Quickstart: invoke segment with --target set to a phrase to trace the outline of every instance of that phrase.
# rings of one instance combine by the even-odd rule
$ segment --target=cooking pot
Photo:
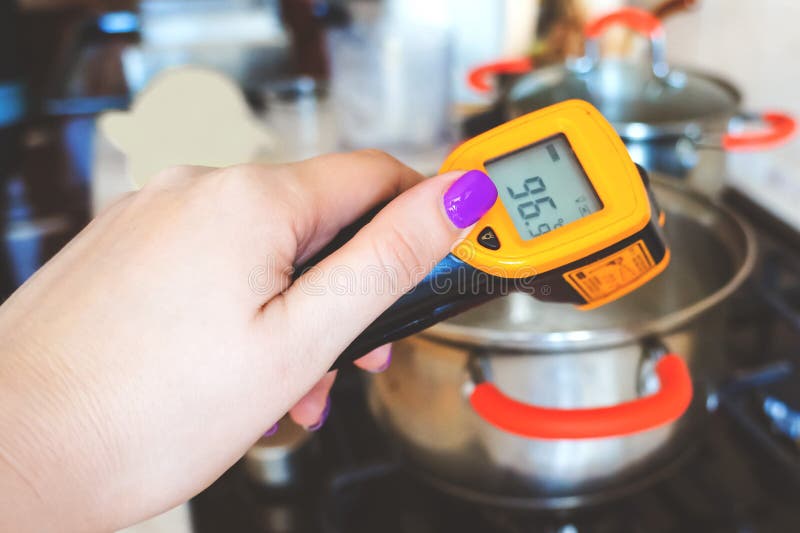
[[[392,437],[398,452],[416,472],[440,487],[464,497],[489,504],[519,507],[572,506],[634,483],[673,461],[692,439],[692,430],[704,414],[705,395],[721,367],[724,309],[721,305],[752,271],[755,243],[749,229],[732,214],[695,193],[654,180],[654,192],[667,214],[666,227],[672,254],[671,264],[658,278],[622,299],[593,311],[580,311],[568,305],[542,303],[524,294],[512,294],[481,306],[395,344],[394,365],[385,373],[367,378],[370,410]]]
[[[614,126],[627,145],[633,159],[649,171],[690,178],[693,185],[713,195],[720,188],[725,171],[725,151],[761,150],[773,147],[789,139],[795,131],[795,121],[786,114],[774,112],[756,114],[740,112],[741,95],[735,87],[721,78],[696,71],[669,66],[665,57],[665,35],[661,22],[649,12],[634,8],[624,8],[588,23],[585,28],[585,56],[532,71],[533,66],[528,58],[509,60],[481,66],[472,71],[469,78],[470,85],[480,91],[489,90],[488,77],[499,74],[514,74],[502,88],[500,102],[491,116],[497,121],[504,121],[560,101],[572,98],[584,99],[594,104]],[[609,27],[622,24],[647,37],[650,43],[651,61],[646,63],[600,57],[599,39]]]

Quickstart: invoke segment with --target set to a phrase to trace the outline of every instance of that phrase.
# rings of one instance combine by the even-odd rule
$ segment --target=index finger
[[[296,263],[302,263],[316,253],[342,229],[351,224],[374,207],[388,201],[423,180],[424,176],[386,153],[376,150],[364,150],[355,152],[330,154],[286,165],[288,185],[294,192],[286,199],[293,207],[293,225],[297,242]]]

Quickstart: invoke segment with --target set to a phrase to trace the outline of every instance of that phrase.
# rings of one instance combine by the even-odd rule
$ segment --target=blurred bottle
[[[341,143],[347,149],[371,147],[382,148],[394,153],[398,150],[426,150],[452,142],[451,89],[450,67],[451,35],[447,28],[422,21],[412,25],[394,15],[380,4],[363,3],[358,10],[352,5],[353,20],[346,26],[333,29],[328,33],[328,47],[331,64],[331,91]]]
[[[308,76],[302,76],[297,78],[271,83],[262,90],[262,98],[266,111],[262,114],[263,124],[274,133],[277,145],[263,160],[273,162],[281,162],[305,159],[336,150],[337,142],[334,119],[325,84]]]

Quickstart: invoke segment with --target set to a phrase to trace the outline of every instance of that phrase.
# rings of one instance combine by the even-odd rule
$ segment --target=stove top
[[[306,468],[289,485],[266,487],[250,478],[242,461],[191,502],[193,526],[197,533],[226,532],[259,533],[432,533],[436,532],[485,533],[662,533],[683,531],[776,533],[796,531],[800,528],[800,380],[800,274],[800,263],[782,244],[762,235],[759,243],[763,249],[756,275],[733,303],[727,339],[729,367],[727,380],[708,399],[709,416],[703,432],[671,465],[620,494],[609,494],[605,502],[571,510],[513,511],[476,505],[441,493],[393,459],[390,442],[375,425],[366,408],[360,378],[356,372],[342,372],[332,395],[334,409],[325,427],[304,444]]]

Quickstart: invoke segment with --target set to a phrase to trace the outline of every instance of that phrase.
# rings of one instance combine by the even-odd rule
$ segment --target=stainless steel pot
[[[634,481],[670,460],[691,438],[691,428],[703,415],[705,394],[720,366],[723,303],[751,272],[754,258],[754,240],[749,230],[731,213],[672,185],[654,182],[656,195],[667,214],[666,229],[672,249],[671,265],[658,278],[625,298],[594,311],[582,312],[568,306],[543,304],[530,297],[516,293],[494,301],[431,328],[424,333],[396,343],[394,363],[388,372],[369,378],[368,397],[372,413],[394,437],[399,452],[413,468],[438,485],[461,496],[489,503],[524,507],[577,505],[584,498]],[[695,397],[684,416],[659,418],[663,404],[685,395],[681,361],[686,363],[694,379]],[[675,355],[662,357],[665,349]]]
[[[660,21],[647,11],[631,8],[624,8],[586,24],[585,56],[570,59],[563,65],[554,65],[530,71],[533,65],[524,61],[506,61],[477,67],[470,80],[480,88],[486,85],[481,76],[505,72],[521,75],[512,80],[501,96],[500,113],[507,120],[566,99],[579,98],[593,103],[613,125],[625,142],[634,160],[649,171],[690,178],[695,187],[713,194],[720,188],[725,171],[725,151],[757,150],[772,147],[790,138],[795,130],[795,121],[787,115],[779,113],[744,114],[740,111],[741,95],[735,87],[723,79],[693,70],[669,66],[665,56],[665,35]],[[599,40],[608,28],[617,24],[623,24],[647,37],[651,48],[651,62],[645,63],[600,57]],[[752,131],[752,125],[760,125],[759,131]]]

